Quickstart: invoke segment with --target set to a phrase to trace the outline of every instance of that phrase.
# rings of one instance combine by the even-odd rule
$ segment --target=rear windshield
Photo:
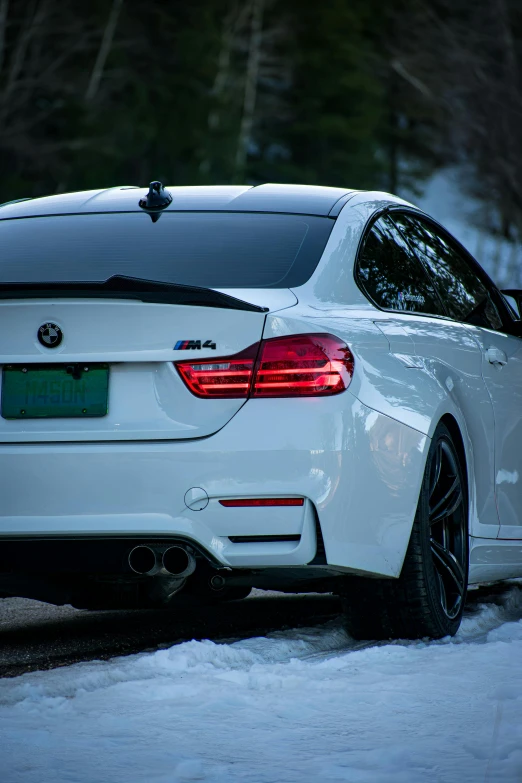
[[[308,280],[318,263],[334,223],[333,219],[284,214],[167,212],[155,223],[144,213],[111,213],[25,218],[0,221],[0,282],[103,281],[114,275],[124,275],[160,281],[215,288],[288,287],[299,286]]]

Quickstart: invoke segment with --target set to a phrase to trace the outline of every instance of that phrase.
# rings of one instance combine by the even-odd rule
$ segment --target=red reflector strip
[[[219,500],[220,504],[226,507],[258,507],[291,506],[303,506],[304,502],[304,498],[267,498],[247,499],[239,498],[241,499]]]

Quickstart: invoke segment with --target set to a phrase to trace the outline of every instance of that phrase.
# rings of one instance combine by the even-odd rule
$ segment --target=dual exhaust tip
[[[153,575],[162,573],[184,578],[190,575],[194,572],[196,564],[194,556],[181,546],[174,546],[153,548],[147,545],[138,545],[132,549],[128,556],[128,562],[132,571],[141,575]]]

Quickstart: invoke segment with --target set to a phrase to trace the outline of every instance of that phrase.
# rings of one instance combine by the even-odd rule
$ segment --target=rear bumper
[[[226,427],[212,437],[191,441],[98,443],[0,444],[0,537],[177,537],[192,540],[221,565],[242,568],[304,565],[312,561],[316,553],[316,511],[321,526],[328,564],[343,569],[394,576],[400,572],[412,525],[424,463],[427,438],[420,433],[366,407],[348,393],[320,400],[251,400]],[[218,499],[242,497],[293,496],[305,498],[303,507],[247,508],[223,508]],[[288,536],[289,540],[237,542],[237,537]],[[195,498],[197,511],[188,507]]]

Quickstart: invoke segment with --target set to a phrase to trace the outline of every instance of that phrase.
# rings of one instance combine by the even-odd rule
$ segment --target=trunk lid
[[[29,442],[188,439],[209,436],[224,427],[246,401],[242,399],[198,399],[188,390],[174,366],[176,360],[194,358],[215,358],[235,354],[261,340],[265,321],[265,312],[212,306],[192,306],[120,299],[33,299],[0,300],[0,370],[2,383],[9,367],[24,365],[34,372],[35,366],[65,365],[81,368],[101,362],[109,367],[108,412],[104,416],[60,418],[0,418],[0,442]],[[264,308],[275,310],[294,305],[297,299],[289,290],[255,291],[252,302],[257,305],[262,299]],[[57,325],[64,335],[58,347],[49,348],[39,342],[38,329],[48,323]],[[42,387],[39,391],[43,400],[50,390]],[[249,292],[241,291],[242,299]]]

